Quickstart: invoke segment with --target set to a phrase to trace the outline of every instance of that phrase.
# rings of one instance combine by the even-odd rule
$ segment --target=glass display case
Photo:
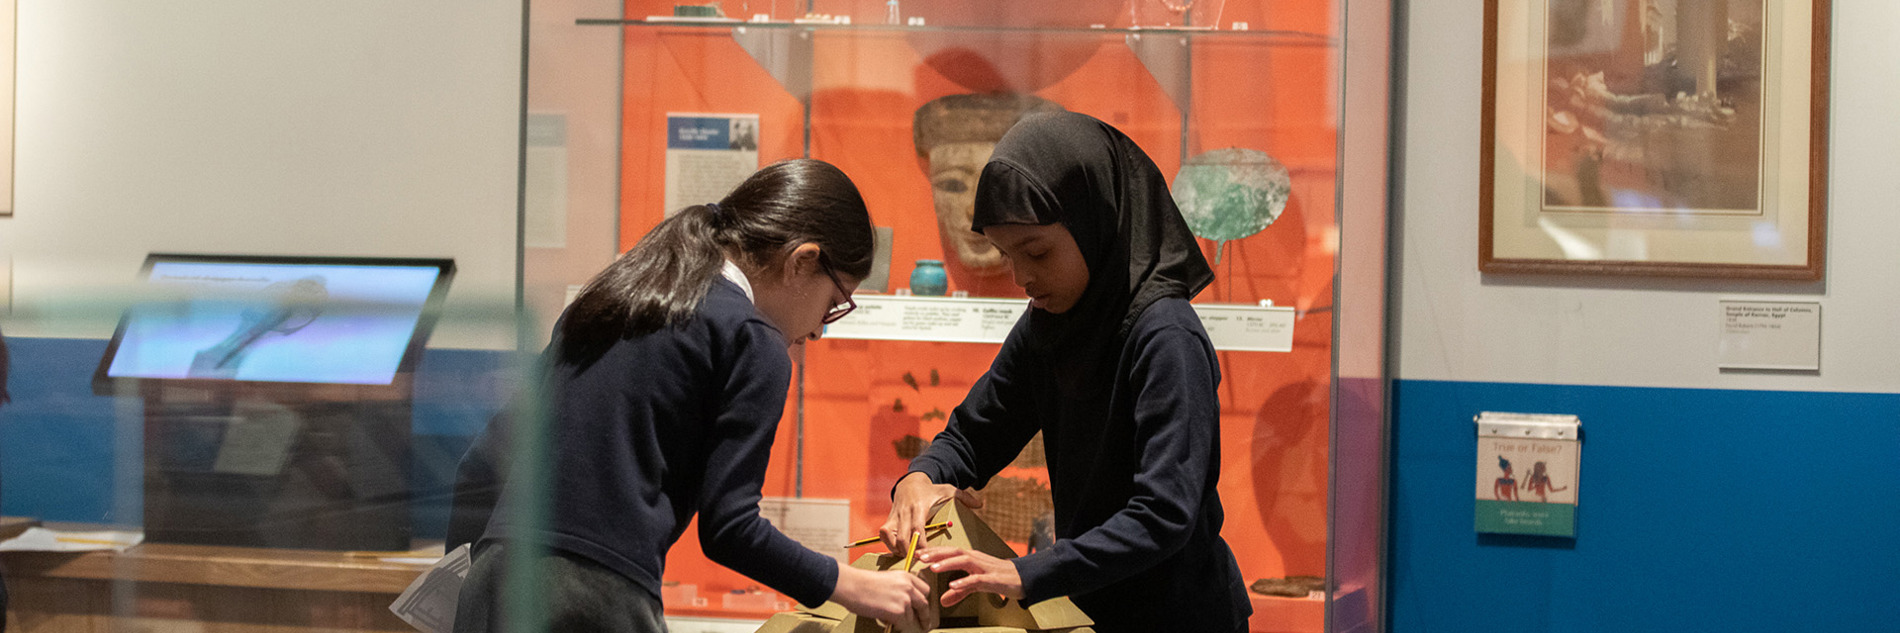
[[[762,512],[798,540],[844,558],[870,552],[840,545],[873,533],[888,513],[890,488],[989,364],[1025,300],[1001,259],[968,229],[976,171],[1017,116],[1057,108],[1090,114],[1126,132],[1160,166],[1217,276],[1193,303],[1218,350],[1223,533],[1251,590],[1254,631],[1378,631],[1382,604],[1389,0],[721,0],[700,5],[618,0],[530,0],[526,4],[333,10],[246,4],[245,21],[285,28],[237,32],[188,11],[100,12],[88,3],[45,3],[22,15],[18,203],[0,238],[0,306],[11,400],[0,409],[5,495],[0,538],[34,530],[37,545],[4,548],[10,630],[410,630],[390,606],[442,553],[457,465],[478,432],[516,399],[531,401],[533,359],[576,289],[676,208],[712,200],[760,165],[805,156],[839,165],[864,193],[880,243],[878,262],[854,299],[862,307],[801,350],[766,475]],[[705,559],[690,528],[668,561],[663,592],[675,631],[751,631],[790,600]],[[1042,544],[1037,525],[1051,507],[1044,457],[1035,442],[983,490],[978,517],[1017,553]],[[170,257],[220,264],[427,267],[447,289],[403,276],[399,301],[350,270],[171,271]],[[336,370],[331,355],[381,362],[372,376]],[[73,56],[66,49],[112,51],[130,41],[145,54]],[[222,289],[197,300],[178,285]],[[125,77],[183,77],[161,85]],[[350,345],[337,331],[373,336]]]
[[[1379,631],[1384,455],[1385,160],[1390,3],[1255,0],[1121,1],[728,0],[700,5],[631,0],[535,0],[529,3],[522,169],[522,305],[540,323],[524,328],[524,350],[545,345],[549,323],[584,282],[674,209],[715,200],[753,169],[778,160],[808,156],[834,163],[854,179],[867,201],[880,238],[880,264],[855,297],[863,309],[802,350],[764,491],[766,515],[819,550],[849,556],[838,537],[872,535],[888,514],[890,489],[994,357],[1003,332],[1025,304],[1003,261],[967,228],[977,172],[1008,124],[1025,112],[1059,108],[1090,114],[1128,133],[1161,167],[1218,277],[1194,302],[1219,349],[1223,531],[1251,588],[1254,631]],[[667,562],[665,599],[671,617],[762,619],[791,601],[703,558],[690,528]],[[1035,442],[984,490],[983,518],[1020,552],[1036,539],[1035,521],[1050,508],[1046,472]]]

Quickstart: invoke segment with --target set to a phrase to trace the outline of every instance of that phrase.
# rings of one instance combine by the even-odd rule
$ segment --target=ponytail
[[[691,206],[658,224],[631,249],[586,284],[557,327],[558,347],[569,362],[585,362],[600,355],[618,339],[643,335],[690,320],[729,255],[756,269],[775,265],[788,253],[803,243],[817,243],[826,262],[837,271],[859,278],[869,274],[875,241],[867,210],[857,188],[843,172],[827,163],[809,158],[776,162],[751,175],[718,203]]]

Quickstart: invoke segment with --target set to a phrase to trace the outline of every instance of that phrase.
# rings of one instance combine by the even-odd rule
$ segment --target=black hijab
[[[985,227],[1001,224],[1046,225],[1061,222],[1073,236],[1089,269],[1090,281],[1077,305],[1061,315],[1031,309],[1029,325],[1032,343],[1046,351],[1059,351],[1084,343],[1099,345],[1112,332],[1117,352],[1140,314],[1157,300],[1172,297],[1190,299],[1211,282],[1214,274],[1170,195],[1167,181],[1151,159],[1124,133],[1093,117],[1067,111],[1034,114],[1021,119],[999,142],[978,180],[972,229],[981,232]]]

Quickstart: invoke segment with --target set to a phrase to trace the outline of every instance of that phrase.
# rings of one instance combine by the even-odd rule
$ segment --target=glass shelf
[[[955,33],[978,34],[1019,34],[1032,36],[1183,35],[1195,38],[1232,38],[1270,40],[1277,44],[1319,46],[1329,47],[1338,45],[1338,39],[1320,34],[1283,30],[1241,30],[1206,28],[1166,27],[1100,28],[864,24],[843,24],[831,22],[750,21],[727,18],[655,18],[637,19],[582,18],[575,21],[578,26],[617,26],[635,28],[737,29],[745,28],[877,33]]]
[[[747,21],[730,18],[707,18],[650,16],[644,19],[580,18],[573,22],[578,26],[616,26],[624,28],[711,34],[726,32],[789,93],[806,99],[812,87],[811,67],[816,33],[875,36],[957,36],[1039,40],[1119,36],[1180,112],[1184,147],[1193,97],[1193,53],[1196,40],[1211,44],[1227,42],[1283,48],[1332,49],[1339,47],[1338,38],[1302,31],[1280,30],[1224,30],[1213,28],[1156,27],[1105,28],[866,24],[844,24],[826,21]]]

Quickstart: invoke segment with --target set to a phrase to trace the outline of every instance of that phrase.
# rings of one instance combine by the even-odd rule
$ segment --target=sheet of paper
[[[450,633],[453,628],[455,614],[461,588],[471,565],[469,546],[465,544],[439,559],[434,566],[411,583],[389,607],[394,614],[424,633]]]
[[[143,533],[135,531],[61,531],[40,527],[34,527],[28,529],[16,537],[0,543],[0,551],[30,551],[63,552],[101,551],[105,550],[122,551],[143,541]]]
[[[290,450],[296,440],[301,423],[296,414],[286,407],[264,402],[245,401],[237,403],[234,418],[225,428],[223,439],[219,442],[213,472],[260,476],[277,476],[289,460]]]
[[[528,248],[561,248],[566,246],[566,231],[568,211],[568,183],[567,128],[565,115],[552,113],[530,113],[527,122],[526,166],[524,184],[524,225],[523,240]]]

